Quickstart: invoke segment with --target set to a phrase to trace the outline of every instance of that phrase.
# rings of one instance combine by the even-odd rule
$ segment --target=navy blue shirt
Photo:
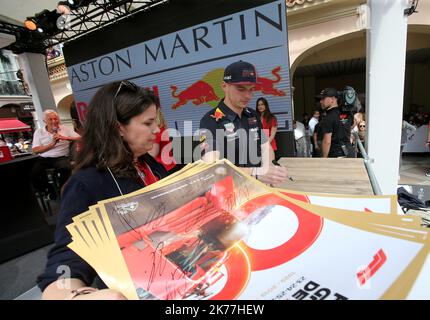
[[[261,145],[268,141],[266,136],[262,130],[262,125],[260,117],[256,111],[249,108],[245,108],[242,113],[241,117],[227,106],[222,99],[217,107],[212,109],[204,115],[200,122],[200,140],[202,144],[203,153],[216,150],[220,152],[220,156],[229,160],[237,166],[242,167],[256,167],[261,166]]]
[[[92,267],[73,251],[66,246],[73,241],[70,234],[65,227],[71,223],[74,217],[88,210],[90,206],[95,205],[99,201],[122,195],[121,194],[112,177],[108,171],[100,171],[93,167],[89,167],[78,171],[70,178],[64,186],[55,234],[55,244],[48,254],[48,260],[44,273],[38,277],[37,284],[42,291],[51,283],[56,281],[65,272],[70,272],[66,278],[76,278],[82,280],[88,287],[96,280],[98,288],[106,288],[105,284],[98,278],[96,273]],[[121,190],[124,195],[145,187],[142,181],[120,178],[116,178]],[[157,177],[161,179],[166,175],[165,168],[148,155],[145,155],[143,158]]]

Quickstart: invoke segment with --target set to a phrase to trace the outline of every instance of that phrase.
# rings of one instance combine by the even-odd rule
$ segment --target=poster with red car
[[[130,282],[121,285],[132,290],[134,299],[290,299],[294,300],[309,299],[315,300],[405,298],[413,285],[428,254],[428,231],[412,224],[408,227],[398,225],[397,219],[386,214],[364,214],[360,212],[313,205],[298,195],[291,198],[256,181],[223,159],[216,163],[189,170],[148,190],[104,201],[98,204],[99,230],[106,230],[105,239],[111,239],[112,246],[99,257],[112,253],[108,269],[96,260],[88,261],[107,280],[117,279],[116,274],[121,272],[129,276]],[[92,250],[104,250],[102,240]],[[118,266],[114,267],[113,257],[117,258]]]

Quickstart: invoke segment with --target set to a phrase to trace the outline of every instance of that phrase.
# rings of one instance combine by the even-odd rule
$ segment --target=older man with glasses
[[[47,185],[46,177],[43,172],[47,169],[52,168],[57,169],[60,174],[60,179],[59,183],[61,187],[69,177],[71,172],[71,166],[69,157],[70,149],[70,143],[80,139],[80,135],[75,132],[71,129],[62,125],[59,117],[56,111],[49,109],[44,111],[44,118],[45,126],[36,130],[33,137],[32,148],[33,153],[39,154],[40,156],[32,169],[31,178],[33,186],[36,192],[44,192]]]

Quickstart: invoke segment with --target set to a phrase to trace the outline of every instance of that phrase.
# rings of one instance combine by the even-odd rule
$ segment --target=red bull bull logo
[[[275,76],[275,80],[263,77],[259,77],[257,74],[257,83],[255,89],[255,91],[261,91],[262,93],[263,94],[268,95],[281,96],[285,96],[286,94],[285,92],[276,88],[275,89],[275,84],[279,83],[282,79],[282,78],[279,73],[280,73],[281,67],[279,66],[273,69],[272,69],[271,73]]]
[[[172,97],[178,99],[176,103],[172,105],[171,109],[176,109],[187,104],[191,103],[197,106],[204,104],[213,107],[215,107],[224,94],[221,88],[221,80],[223,75],[224,69],[218,68],[207,73],[202,79],[197,81],[181,92],[177,93],[178,87],[173,85],[171,87],[171,93]],[[285,92],[275,87],[283,79],[280,75],[281,66],[276,66],[271,72],[275,79],[257,76],[257,80],[255,88],[255,91],[260,91],[263,95],[286,96]]]
[[[171,86],[172,93],[171,93],[173,97],[179,99],[172,107],[172,109],[176,109],[181,106],[186,104],[191,101],[195,105],[200,105],[212,101],[216,101],[220,99],[216,94],[212,86],[204,81],[200,80],[193,84],[183,91],[176,95],[177,87],[175,86]]]

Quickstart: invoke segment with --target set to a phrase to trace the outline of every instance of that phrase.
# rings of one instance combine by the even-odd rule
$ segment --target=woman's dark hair
[[[275,116],[271,113],[268,102],[265,98],[261,97],[257,99],[256,104],[256,110],[259,115],[264,118],[267,124],[271,124],[271,123],[275,118]],[[258,110],[258,104],[261,100],[265,106],[265,110],[263,114]]]
[[[97,91],[89,104],[84,122],[82,135],[80,152],[76,155],[74,171],[91,166],[96,166],[97,169],[103,169],[110,168],[116,177],[127,178],[138,178],[136,170],[133,164],[133,155],[127,143],[124,142],[119,131],[119,124],[128,125],[131,119],[145,111],[152,105],[157,105],[158,101],[152,91],[141,88],[127,81],[109,83]]]

